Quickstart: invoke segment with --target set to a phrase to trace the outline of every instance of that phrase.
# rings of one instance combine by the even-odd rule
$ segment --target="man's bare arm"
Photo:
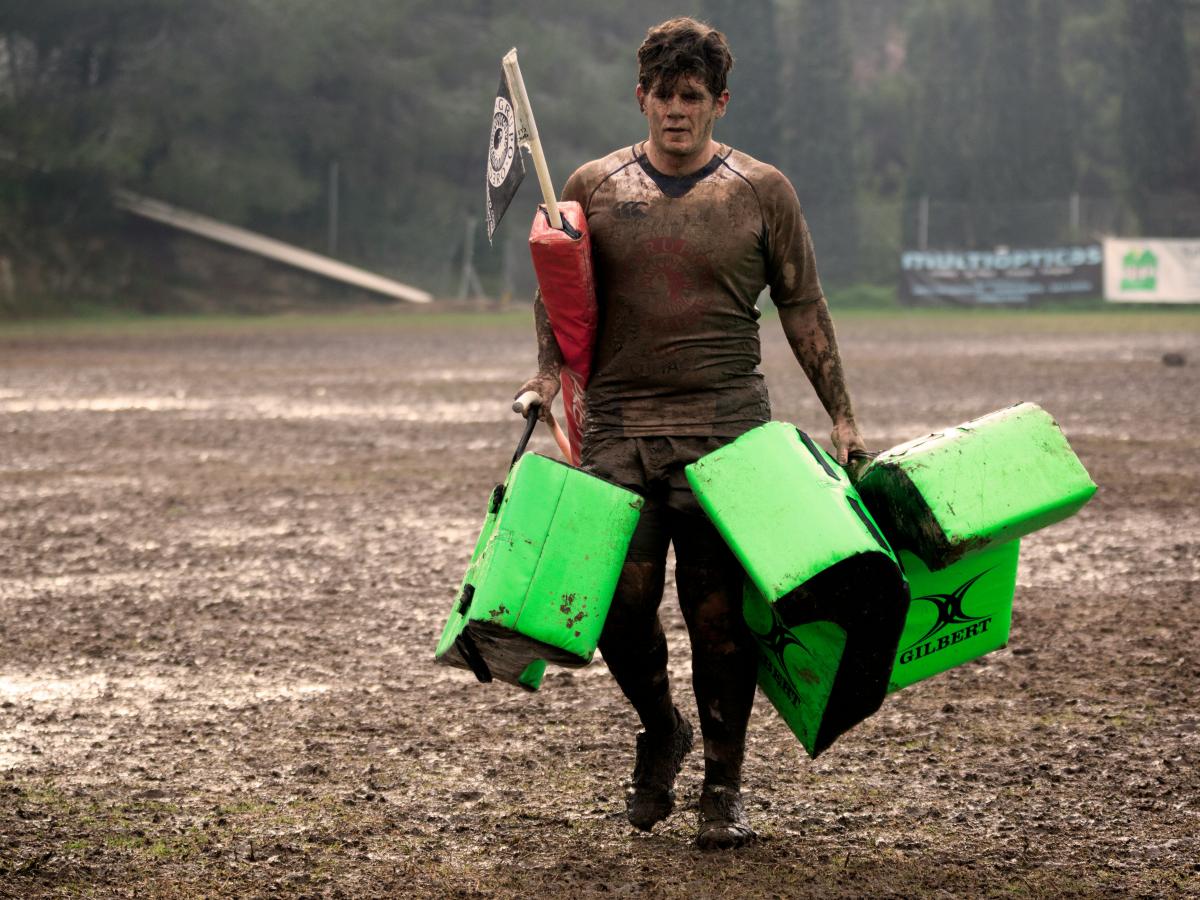
[[[519,396],[527,391],[535,391],[539,396],[541,408],[540,417],[548,421],[551,405],[560,388],[560,372],[563,362],[562,354],[555,337],[539,290],[535,295],[533,307],[538,350],[538,373],[521,386],[516,395]]]
[[[851,451],[865,451],[865,446],[856,424],[833,326],[826,301],[822,298],[816,302],[780,309],[780,318],[786,336],[795,356],[806,374],[833,423],[832,439],[839,463],[846,466]]]

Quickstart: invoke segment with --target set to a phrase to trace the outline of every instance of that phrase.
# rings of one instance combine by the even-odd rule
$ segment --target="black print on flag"
[[[506,80],[502,71],[498,93],[494,103],[487,163],[487,186],[486,190],[487,234],[490,242],[500,220],[510,203],[525,175],[525,170],[519,147],[516,116]]]

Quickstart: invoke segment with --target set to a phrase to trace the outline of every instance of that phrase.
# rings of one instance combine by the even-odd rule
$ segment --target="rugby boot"
[[[695,842],[701,850],[733,849],[745,845],[758,838],[748,821],[739,789],[725,786],[705,784],[702,790],[699,805],[699,826]]]
[[[693,728],[675,707],[676,728],[671,732],[661,736],[642,731],[637,735],[636,756],[632,788],[626,798],[627,818],[634,827],[647,831],[673,811],[675,798],[674,783],[681,768],[683,758],[693,747]]]

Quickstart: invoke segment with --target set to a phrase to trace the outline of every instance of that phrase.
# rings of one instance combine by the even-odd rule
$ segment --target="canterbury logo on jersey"
[[[644,219],[647,218],[647,214],[643,208],[648,205],[646,201],[624,201],[617,204],[613,207],[613,214],[614,218],[622,220]]]

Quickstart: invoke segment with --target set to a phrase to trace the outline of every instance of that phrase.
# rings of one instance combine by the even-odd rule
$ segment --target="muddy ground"
[[[584,671],[554,670],[535,696],[432,664],[432,654],[494,482],[503,474],[519,429],[505,402],[530,369],[534,349],[525,316],[402,315],[20,327],[0,331],[0,896],[623,896],[656,897],[1200,895],[1200,649],[1195,626],[1200,599],[1200,314],[1049,314],[843,315],[839,329],[861,424],[880,448],[1024,399],[1038,401],[1058,418],[1101,491],[1077,517],[1025,539],[1011,647],[890,697],[881,711],[812,763],[760,694],[751,726],[746,788],[760,843],[739,853],[700,854],[691,845],[702,757],[695,751],[685,764],[677,812],[647,837],[624,822],[622,788],[631,768],[635,721],[599,659]],[[770,319],[763,359],[778,416],[826,435],[824,416]],[[671,586],[664,606],[677,692],[691,705],[686,640]],[[1186,366],[1164,366],[1165,352],[1185,353]]]

